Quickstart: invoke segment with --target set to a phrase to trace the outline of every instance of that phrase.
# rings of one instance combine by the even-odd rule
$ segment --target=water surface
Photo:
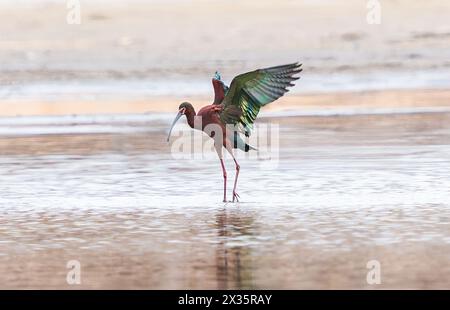
[[[2,288],[74,288],[66,283],[66,262],[75,259],[82,264],[82,288],[374,288],[366,283],[367,261],[376,259],[382,264],[382,288],[448,288],[450,275],[450,169],[450,113],[415,113],[402,115],[359,115],[264,118],[260,121],[280,124],[280,150],[278,164],[268,165],[261,159],[240,158],[241,170],[238,191],[241,197],[241,203],[222,203],[222,177],[219,163],[214,154],[201,160],[174,160],[165,141],[169,119],[162,117],[145,118],[126,116],[68,125],[58,117],[37,121],[37,126],[45,126],[47,131],[38,135],[26,130],[28,122],[20,123],[20,118],[4,119],[0,123],[3,134],[0,138],[0,269]],[[234,175],[232,160],[227,161],[230,188]],[[79,126],[95,126],[78,131]],[[60,131],[71,126],[73,131]]]

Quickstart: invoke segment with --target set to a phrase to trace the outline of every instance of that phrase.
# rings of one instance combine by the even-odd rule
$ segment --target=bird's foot
[[[235,202],[236,199],[236,202],[239,202],[239,199],[237,199],[241,197],[235,192],[233,192],[233,201],[231,202]]]

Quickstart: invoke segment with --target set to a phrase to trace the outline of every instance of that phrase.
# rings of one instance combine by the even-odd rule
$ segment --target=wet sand
[[[348,288],[448,288],[450,276],[450,202],[448,159],[450,155],[450,113],[418,113],[393,115],[314,116],[271,118],[262,118],[259,122],[279,123],[281,128],[280,157],[277,167],[266,166],[262,160],[240,158],[242,168],[239,187],[242,203],[221,203],[221,178],[220,167],[214,154],[202,160],[174,160],[165,139],[170,118],[151,121],[128,121],[131,132],[92,134],[0,136],[0,241],[0,260],[1,288],[128,288],[180,289],[253,288],[327,289]],[[71,286],[66,283],[66,262],[73,259],[81,262],[81,286]],[[381,263],[381,285],[367,285],[367,262],[374,259]],[[233,165],[228,161],[229,174],[233,177]],[[105,128],[119,126],[115,123],[104,123]]]

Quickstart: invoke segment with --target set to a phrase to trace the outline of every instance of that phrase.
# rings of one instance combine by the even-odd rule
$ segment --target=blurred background
[[[80,0],[80,25],[66,22],[77,1],[51,0],[0,0],[0,288],[227,289],[255,288],[300,289],[450,288],[450,169],[450,1],[446,0],[284,0],[224,0]],[[264,157],[250,158],[236,154],[241,167],[238,185],[241,203],[222,203],[222,172],[214,152],[196,158],[177,160],[165,137],[180,103],[189,100],[197,109],[213,101],[211,79],[217,69],[227,85],[238,74],[251,70],[298,61],[304,63],[301,78],[288,94],[262,109],[256,123],[274,123],[280,130],[275,165],[265,165]],[[73,285],[66,281],[68,261],[77,260],[81,267],[81,284]],[[375,260],[381,264],[381,283],[367,282],[367,262]],[[380,24],[368,24],[374,3],[380,3]],[[229,188],[234,177],[234,163],[226,159]],[[177,127],[191,132],[183,119]]]
[[[272,1],[268,0],[228,1],[149,0],[111,1],[102,0],[80,1],[81,24],[67,24],[67,16],[71,10],[64,0],[30,0],[12,1],[2,0],[0,4],[1,33],[0,48],[0,115],[25,115],[160,112],[173,111],[185,98],[203,105],[210,102],[212,97],[211,78],[217,69],[228,84],[235,75],[249,70],[297,61],[304,63],[304,78],[291,92],[305,97],[290,103],[288,107],[322,103],[330,106],[329,98],[309,98],[310,94],[396,90],[401,103],[390,102],[383,105],[415,105],[424,99],[405,94],[404,90],[448,89],[450,77],[450,23],[448,19],[450,2],[441,0],[418,1],[386,0],[381,2],[381,24],[369,24],[366,19],[371,9],[367,7],[368,1],[360,0],[337,1],[325,0]],[[273,105],[268,109],[287,109],[283,98],[280,105]],[[376,105],[385,100],[377,97],[366,104]],[[362,105],[360,97],[358,101],[346,100],[347,105]],[[433,105],[442,105],[443,92]],[[445,101],[449,98],[445,91]]]

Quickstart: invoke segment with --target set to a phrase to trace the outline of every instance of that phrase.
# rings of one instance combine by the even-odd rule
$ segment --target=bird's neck
[[[187,109],[185,113],[188,125],[192,128],[194,128],[194,121],[196,114],[195,110],[193,109]]]

